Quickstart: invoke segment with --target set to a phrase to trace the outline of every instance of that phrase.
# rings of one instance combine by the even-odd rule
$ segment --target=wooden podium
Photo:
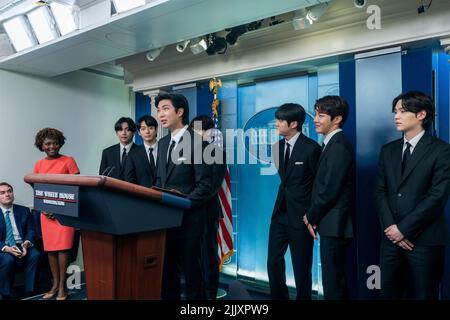
[[[165,229],[180,226],[184,210],[190,207],[190,201],[172,194],[140,186],[105,176],[94,176],[51,174],[29,174],[23,179],[34,187],[35,209],[53,213],[61,224],[80,229],[81,233],[87,292],[87,298],[97,300],[128,299],[160,299],[165,245]]]

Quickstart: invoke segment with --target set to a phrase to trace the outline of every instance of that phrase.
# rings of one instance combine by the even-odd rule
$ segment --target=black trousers
[[[406,296],[410,296],[414,299],[421,300],[437,300],[439,297],[439,285],[443,274],[445,255],[445,246],[440,245],[434,246],[427,246],[415,245],[412,251],[408,251],[401,248],[394,244],[383,235],[381,243],[380,258],[381,280],[381,299],[390,300],[396,300],[404,298]],[[407,287],[405,281],[405,275],[410,279],[406,279],[412,283],[412,296],[405,291]]]
[[[181,237],[177,235],[175,230],[173,229],[167,233],[166,240],[166,246],[163,273],[162,289],[161,298],[164,300],[181,300],[181,275],[184,274],[185,284],[186,300],[202,300],[206,298],[203,282],[203,274],[201,248],[201,236],[189,237]]]
[[[203,245],[203,261],[204,273],[205,279],[204,279],[206,294],[207,299],[216,299],[218,290],[220,273],[219,272],[219,264],[220,264],[218,252],[218,237],[219,219],[215,217],[208,217],[207,226],[204,238]]]
[[[347,249],[352,239],[346,238],[330,237],[320,236],[320,249],[323,291],[325,300],[344,300],[349,298],[346,274],[346,259]]]
[[[299,228],[293,228],[288,221],[288,217],[286,212],[278,212],[272,219],[269,233],[268,256],[267,266],[268,272],[271,295],[273,300],[289,300],[289,295],[286,283],[285,258],[285,254],[289,245],[291,255],[297,294],[297,300],[310,300],[311,296],[312,276],[311,272],[313,249],[313,239],[309,234],[304,224]]]

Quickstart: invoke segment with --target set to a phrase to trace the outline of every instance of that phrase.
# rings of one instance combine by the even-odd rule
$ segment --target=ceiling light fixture
[[[112,0],[115,9],[117,13],[121,13],[138,7],[142,6],[146,4],[146,0]]]
[[[152,61],[154,61],[161,53],[165,48],[166,47],[162,47],[154,49],[148,51],[146,55],[147,60]]]
[[[191,40],[187,40],[179,42],[178,42],[176,46],[176,50],[181,53],[184,52],[188,45],[189,45],[190,41]]]
[[[196,39],[196,40],[191,42],[190,49],[193,54],[198,54],[205,51],[208,47],[207,41],[203,38],[199,38],[201,39]]]
[[[76,6],[67,5],[62,3],[56,2],[51,2],[50,7],[56,22],[61,35],[65,35],[77,30],[78,30],[79,26],[79,8]]]
[[[31,11],[27,14],[28,19],[33,29],[38,41],[40,44],[56,39],[59,35],[58,31],[56,28],[55,22],[52,17],[51,13],[47,5],[40,5],[39,7]]]
[[[28,21],[25,16],[17,16],[13,18],[4,22],[3,21],[3,26],[8,36],[14,47],[17,52],[24,50],[33,46],[37,44],[37,41],[31,29]]]

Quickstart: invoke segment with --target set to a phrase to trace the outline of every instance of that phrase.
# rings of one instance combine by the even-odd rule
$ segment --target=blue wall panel
[[[381,231],[377,215],[374,209],[373,195],[375,186],[379,153],[382,145],[390,141],[400,138],[401,134],[396,131],[393,121],[393,115],[391,109],[392,99],[402,91],[401,76],[401,58],[400,53],[396,53],[356,60],[356,75],[355,81],[356,95],[356,130],[357,134],[356,147],[357,177],[357,239],[358,261],[358,296],[362,299],[373,299],[378,297],[378,290],[369,290],[366,285],[367,273],[367,268],[372,265],[379,265],[379,246]]]
[[[340,90],[339,95],[347,101],[349,105],[349,114],[343,129],[346,137],[353,147],[356,153],[356,108],[355,75],[355,60],[350,61],[339,63],[339,88]],[[346,269],[348,277],[347,282],[348,280],[349,292],[350,298],[355,299],[358,297],[358,284],[357,251],[357,239],[354,239],[352,242],[348,251]],[[358,222],[356,219],[356,210],[354,216],[355,226]],[[356,194],[354,194],[354,203],[356,203]]]
[[[402,54],[402,91],[405,92],[413,90],[418,90],[423,92],[433,98],[432,77],[432,48],[422,48],[420,49],[408,50],[407,54]]]

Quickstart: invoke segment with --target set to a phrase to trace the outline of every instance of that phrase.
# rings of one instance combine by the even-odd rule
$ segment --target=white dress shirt
[[[323,141],[324,147],[323,149],[325,149],[327,144],[328,144],[332,137],[339,132],[344,131],[340,128],[337,129],[331,132],[327,135],[325,137]]]
[[[423,131],[422,131],[410,140],[408,141],[405,136],[404,139],[404,140],[402,152],[402,159],[406,148],[407,148],[406,143],[407,142],[409,142],[411,146],[410,149],[410,154],[413,154],[413,152],[417,144],[418,143],[425,133],[424,129]]]
[[[6,220],[6,211],[9,211],[9,216],[11,223],[13,231],[14,238],[17,244],[18,243],[22,243],[22,239],[19,233],[16,223],[13,210],[13,209],[12,205],[11,208],[5,208],[4,206],[0,206],[1,210],[3,214],[4,219]],[[5,247],[1,248],[1,251],[4,251],[4,248],[7,246],[3,246]]]
[[[123,150],[125,147],[127,156],[130,150],[132,145],[133,145],[133,141],[131,142],[127,145],[125,146],[120,143],[120,160],[122,163],[122,158]]]
[[[149,153],[149,149],[152,148],[153,148],[152,153],[156,165],[157,153],[158,143],[157,141],[152,145],[147,145],[144,141],[144,145],[149,162],[150,162]]]

